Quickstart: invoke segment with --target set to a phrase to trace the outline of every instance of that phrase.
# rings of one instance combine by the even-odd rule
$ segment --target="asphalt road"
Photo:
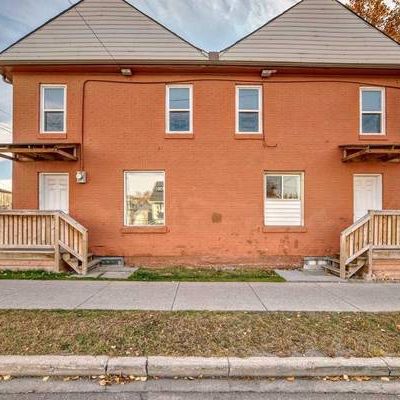
[[[283,379],[273,380],[238,380],[224,379],[178,380],[170,379],[150,380],[146,382],[136,382],[123,385],[100,386],[97,380],[82,379],[65,381],[61,379],[51,378],[45,381],[39,378],[16,378],[0,382],[0,400],[164,400],[306,400],[400,400],[400,379],[393,379],[389,382],[383,382],[379,379],[366,382],[325,381],[317,379],[297,379],[291,382]]]

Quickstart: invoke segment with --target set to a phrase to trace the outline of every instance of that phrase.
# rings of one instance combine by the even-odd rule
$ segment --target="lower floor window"
[[[162,171],[125,171],[125,211],[124,222],[125,226],[144,226],[165,225],[165,173]]]
[[[303,173],[265,173],[264,214],[264,222],[266,226],[303,226]]]

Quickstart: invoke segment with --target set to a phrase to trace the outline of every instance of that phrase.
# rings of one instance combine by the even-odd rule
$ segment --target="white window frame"
[[[263,195],[264,217],[264,226],[274,228],[279,227],[279,225],[265,225],[265,222],[267,210],[265,204],[266,200],[271,201],[283,201],[288,202],[301,201],[301,225],[284,225],[290,227],[304,227],[304,213],[305,209],[304,188],[304,172],[289,171],[264,171],[263,178]],[[267,198],[267,176],[282,176],[280,177],[289,176],[300,176],[299,189],[298,187],[299,191],[300,199],[271,199]],[[283,193],[283,184],[282,186],[282,195]]]
[[[180,84],[176,84],[172,85],[166,85],[166,121],[165,119],[166,126],[166,133],[171,134],[193,134],[193,85],[189,84],[182,85]],[[170,109],[169,104],[170,93],[170,89],[176,89],[174,88],[181,89],[179,88],[189,89],[189,109]],[[189,112],[189,131],[170,131],[170,112],[174,111]]]
[[[165,201],[166,193],[166,174],[164,170],[125,170],[124,173],[124,195],[123,199],[124,205],[123,226],[128,228],[132,228],[161,227],[166,227],[166,199]],[[156,225],[126,225],[127,217],[127,204],[126,200],[127,192],[127,175],[131,173],[155,173],[162,174],[164,179],[163,181],[164,185],[163,197],[164,209],[164,223]]]
[[[359,100],[360,115],[359,120],[359,127],[360,125],[359,131],[360,135],[364,135],[369,136],[379,135],[383,136],[386,135],[385,128],[386,111],[385,108],[385,88],[381,87],[360,87]],[[363,111],[363,104],[362,97],[363,93],[369,91],[381,91],[381,101],[382,107],[381,111]],[[363,132],[362,118],[364,114],[381,114],[381,133],[367,133]]]
[[[263,132],[262,122],[263,118],[262,114],[263,106],[262,99],[263,87],[259,85],[236,85],[235,100],[235,106],[236,110],[235,115],[236,119],[235,124],[235,130],[236,134],[262,134]],[[252,110],[243,110],[239,109],[239,93],[241,89],[258,89],[258,100],[259,108]],[[239,112],[258,112],[258,131],[251,132],[247,131],[239,131]]]
[[[67,85],[63,84],[41,84],[40,87],[40,134],[65,134],[67,131]],[[64,91],[64,97],[63,101],[64,103],[64,107],[62,110],[58,109],[44,109],[44,94],[46,88],[62,88]],[[63,131],[45,131],[45,125],[44,120],[45,112],[52,112],[50,111],[57,112],[63,111]]]

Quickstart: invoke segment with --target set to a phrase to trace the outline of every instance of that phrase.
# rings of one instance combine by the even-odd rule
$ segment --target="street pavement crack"
[[[252,283],[247,283],[247,284],[250,288],[263,307],[264,307],[265,311],[269,311],[264,303],[257,293],[256,291],[251,284]]]
[[[362,312],[365,311],[354,304],[344,298],[339,296],[330,290],[329,291],[329,286],[328,288],[324,287],[322,287],[320,283],[316,283],[316,284],[319,288],[324,290],[334,297],[347,304],[353,307],[357,310]]]
[[[171,308],[171,312],[172,311],[174,310],[175,302],[177,297],[178,291],[180,287],[180,284],[182,283],[178,282],[175,292],[174,297]]]
[[[99,294],[105,290],[106,288],[110,286],[112,282],[109,282],[106,284],[101,288],[90,296],[73,308],[75,310],[76,310],[81,306],[90,300],[95,296]]]

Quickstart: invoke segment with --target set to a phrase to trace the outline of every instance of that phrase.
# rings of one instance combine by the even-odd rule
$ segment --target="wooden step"
[[[81,265],[79,265],[79,260],[75,257],[73,256],[69,253],[63,253],[62,255],[62,259],[72,268],[78,273],[81,273]]]
[[[94,267],[98,265],[97,264],[101,263],[101,258],[95,258],[88,262],[87,269],[87,271],[89,271],[94,268]]]
[[[336,267],[332,265],[326,264],[328,265],[323,266],[323,268],[329,271],[333,274],[339,276],[340,276],[340,268]]]
[[[327,257],[326,256],[326,260],[332,263],[339,264],[340,266],[340,260],[339,258]]]

